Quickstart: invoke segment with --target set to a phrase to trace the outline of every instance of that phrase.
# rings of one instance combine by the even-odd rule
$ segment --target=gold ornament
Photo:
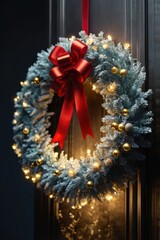
[[[123,146],[123,150],[127,152],[131,150],[131,145],[128,143],[124,143]]]
[[[93,182],[92,181],[88,181],[86,184],[86,185],[88,188],[92,188],[93,186]]]
[[[129,111],[128,109],[123,109],[122,112],[123,115],[126,116],[128,115]]]
[[[118,127],[118,123],[114,122],[111,124],[111,128],[113,129],[117,129]]]
[[[125,127],[123,123],[119,123],[121,124],[118,124],[118,130],[120,131],[124,131]]]
[[[114,66],[114,68],[113,66],[111,70],[113,74],[117,74],[118,72],[118,68]]]
[[[120,72],[120,76],[122,76],[122,77],[127,75],[127,70],[125,69],[121,69]]]
[[[115,82],[111,83],[107,86],[107,91],[110,93],[114,93],[116,90],[117,86]]]
[[[94,171],[99,171],[101,167],[100,163],[98,162],[94,162],[93,165],[93,167],[92,167]]]
[[[35,76],[33,80],[34,84],[39,84],[40,82],[40,78],[36,76],[36,78]]]
[[[59,171],[58,169],[54,171],[54,175],[57,176],[59,176],[61,174],[60,169]]]
[[[68,176],[70,177],[74,177],[76,173],[74,169],[70,169],[68,172]]]
[[[42,165],[43,163],[43,159],[40,158],[36,160],[36,164],[38,165]]]
[[[105,162],[106,166],[112,166],[113,163],[111,158],[107,158],[104,162]]]
[[[27,135],[28,133],[29,135],[29,128],[25,127],[23,130],[23,134]]]
[[[120,151],[118,149],[114,149],[116,150],[113,150],[112,155],[116,158],[118,158],[120,154]]]

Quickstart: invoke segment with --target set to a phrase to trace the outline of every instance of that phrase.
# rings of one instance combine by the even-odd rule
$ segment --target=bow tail
[[[88,110],[87,103],[84,89],[83,84],[82,84],[78,81],[72,81],[73,91],[75,105],[78,118],[82,133],[84,140],[88,134],[89,135],[92,137],[94,137],[93,131],[91,125]]]
[[[74,97],[73,99],[72,89],[71,92],[68,88],[66,95],[65,95],[63,104],[59,120],[57,129],[55,134],[51,142],[52,143],[58,142],[60,146],[61,150],[63,148],[65,139],[67,135],[69,126],[71,121],[72,116],[74,107]]]

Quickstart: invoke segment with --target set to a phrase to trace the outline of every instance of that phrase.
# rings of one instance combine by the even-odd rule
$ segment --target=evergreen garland
[[[124,187],[126,182],[134,176],[135,171],[133,163],[144,159],[144,155],[140,153],[139,148],[150,146],[143,135],[151,132],[152,112],[145,109],[148,106],[147,97],[151,95],[152,91],[142,92],[142,86],[145,80],[145,72],[143,67],[131,55],[128,49],[125,49],[119,42],[116,46],[112,40],[104,38],[101,31],[97,37],[93,33],[88,36],[81,32],[79,40],[83,42],[88,46],[88,50],[85,59],[91,63],[93,68],[90,78],[93,90],[100,94],[103,98],[103,102],[102,106],[105,110],[106,115],[102,119],[102,126],[100,130],[104,135],[96,145],[93,155],[89,152],[85,159],[67,159],[67,155],[63,151],[59,153],[55,150],[58,144],[50,144],[51,137],[48,131],[50,124],[50,117],[53,113],[48,112],[48,106],[53,100],[54,92],[51,88],[52,79],[49,74],[50,70],[53,66],[48,57],[54,46],[50,47],[47,51],[43,51],[39,54],[36,62],[29,68],[26,81],[21,82],[22,88],[15,98],[15,110],[13,122],[14,140],[13,149],[20,159],[20,163],[26,178],[36,182],[38,187],[42,187],[47,194],[54,196],[59,200],[68,198],[73,202],[78,202],[84,198],[96,198],[100,199],[104,194],[115,191],[115,186]],[[70,51],[71,44],[74,39],[60,38],[58,45],[63,47],[66,51]]]

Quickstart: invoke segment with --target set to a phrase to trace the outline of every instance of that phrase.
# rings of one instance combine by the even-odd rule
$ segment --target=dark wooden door
[[[112,230],[106,230],[113,232],[105,239],[128,240],[158,240],[160,236],[159,221],[159,216],[160,208],[159,204],[160,196],[159,158],[160,154],[158,144],[160,141],[159,135],[160,131],[159,90],[160,82],[158,77],[160,69],[159,65],[160,47],[159,43],[160,31],[158,27],[160,22],[160,3],[156,0],[133,0],[121,0],[123,1],[116,0],[112,1],[108,0],[90,0],[90,32],[97,34],[101,31],[112,36],[115,42],[130,42],[132,55],[138,59],[146,67],[147,77],[144,89],[152,88],[154,93],[149,106],[155,113],[155,120],[153,124],[153,134],[149,137],[152,142],[152,147],[145,153],[147,157],[145,161],[141,163],[137,172],[137,179],[134,184],[129,182],[125,192],[121,192],[115,206],[119,207],[120,211],[116,212],[116,207],[110,204],[109,214],[112,216]],[[67,37],[78,34],[81,29],[81,0],[50,0],[50,43],[58,41],[58,36]],[[60,232],[60,226],[56,218],[57,210],[57,205],[40,192],[36,191],[36,235],[35,240],[56,240],[65,239]],[[65,148],[69,155],[74,156],[81,154],[86,148],[90,147],[90,142],[82,143],[79,130],[73,131],[77,125],[77,120],[74,116],[68,137]],[[101,100],[95,96],[97,104],[95,107],[99,117],[97,120],[97,113],[96,118],[91,110],[93,124],[97,133],[96,137],[99,138],[99,129],[102,111],[99,106]],[[90,99],[90,91],[87,86],[87,91],[89,102],[93,100],[93,95]],[[110,227],[110,223],[106,216],[106,224]],[[119,224],[116,224],[118,220],[117,216],[120,217]],[[76,140],[78,135],[78,143]],[[78,240],[78,237],[73,238]]]

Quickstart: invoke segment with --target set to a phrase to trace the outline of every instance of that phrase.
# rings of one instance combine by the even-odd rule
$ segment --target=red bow
[[[87,134],[93,137],[93,133],[90,122],[85,94],[83,84],[82,84],[85,80],[90,74],[92,68],[90,63],[83,58],[87,51],[87,45],[76,39],[71,46],[71,52],[66,52],[61,46],[57,46],[54,48],[49,56],[49,60],[55,65],[50,71],[50,75],[53,79],[52,86],[54,90],[60,97],[64,95],[64,100],[57,129],[55,134],[51,142],[58,142],[61,148],[63,148],[64,142],[68,131],[74,108],[74,104],[76,110],[80,125],[84,140]]]

